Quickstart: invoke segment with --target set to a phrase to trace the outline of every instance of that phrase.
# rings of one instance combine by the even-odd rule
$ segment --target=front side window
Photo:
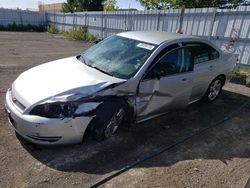
[[[81,59],[84,63],[105,73],[119,78],[128,79],[134,75],[144,63],[148,58],[154,50],[156,46],[151,44],[146,43],[131,39],[118,36],[115,35],[94,46],[81,55]]]
[[[178,48],[180,49],[175,49],[169,52],[162,57],[151,70],[145,78],[146,79],[158,77],[162,77],[174,74],[186,72],[191,71],[193,67],[192,66],[191,53],[191,49],[189,48]]]

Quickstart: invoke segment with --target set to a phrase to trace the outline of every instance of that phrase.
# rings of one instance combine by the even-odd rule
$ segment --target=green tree
[[[170,3],[169,1],[171,0],[136,0],[139,1],[141,5],[147,9],[165,9],[170,7]]]
[[[106,0],[103,4],[103,10],[106,11],[114,11],[118,9],[118,7],[116,7],[117,0]]]
[[[73,12],[90,11],[102,11],[103,9],[103,4],[104,0],[67,0],[67,3],[64,3],[63,8],[63,12]]]
[[[162,9],[175,8],[179,8],[184,6],[187,8],[193,8],[212,7],[221,7],[225,6],[232,7],[236,6],[243,2],[247,2],[244,0],[138,0],[142,6],[143,6],[147,9]]]

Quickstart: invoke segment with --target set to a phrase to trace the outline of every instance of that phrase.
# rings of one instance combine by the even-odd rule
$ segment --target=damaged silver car
[[[208,102],[214,101],[220,93],[223,86],[228,79],[236,64],[236,58],[233,54],[224,52],[216,47],[209,41],[196,37],[162,32],[139,31],[135,32],[125,32],[110,37],[98,43],[80,55],[51,62],[37,66],[21,74],[14,82],[6,95],[6,110],[8,114],[9,121],[16,132],[26,139],[34,143],[47,145],[77,143],[81,142],[86,132],[98,140],[106,139],[116,132],[119,127],[131,124],[135,122],[141,122],[183,107],[202,99]]]

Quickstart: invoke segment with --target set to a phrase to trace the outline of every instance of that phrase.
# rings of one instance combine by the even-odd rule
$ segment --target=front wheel
[[[219,77],[218,77],[214,79],[209,86],[206,92],[206,93],[203,98],[205,101],[210,103],[211,102],[215,101],[219,95],[222,89],[223,85],[223,80]]]
[[[101,141],[106,139],[110,137],[114,134],[115,134],[118,129],[122,124],[124,120],[125,116],[125,111],[123,107],[119,103],[107,102],[101,105],[100,108],[97,109],[96,116],[91,123],[92,129],[92,135],[97,141]]]

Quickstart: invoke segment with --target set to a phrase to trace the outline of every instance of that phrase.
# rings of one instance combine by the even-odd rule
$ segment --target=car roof
[[[123,32],[116,35],[120,36],[136,40],[140,41],[157,45],[161,44],[161,43],[169,40],[182,39],[200,39],[199,37],[195,37],[195,36],[179,34],[166,32],[160,31],[132,31],[128,32]]]

